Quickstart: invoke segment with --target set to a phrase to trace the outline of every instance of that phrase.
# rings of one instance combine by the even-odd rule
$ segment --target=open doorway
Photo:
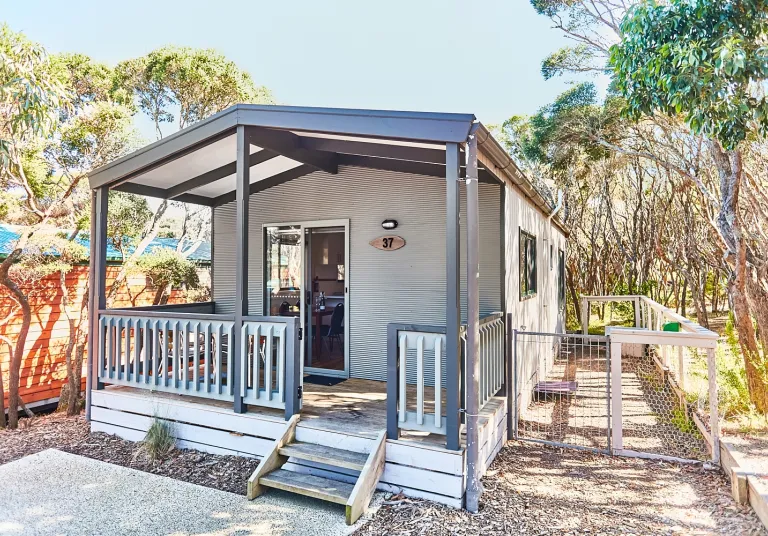
[[[348,377],[348,332],[348,221],[329,221],[266,225],[264,237],[265,269],[265,314],[273,316],[294,316],[300,318],[302,330],[301,355],[304,372],[329,376]]]

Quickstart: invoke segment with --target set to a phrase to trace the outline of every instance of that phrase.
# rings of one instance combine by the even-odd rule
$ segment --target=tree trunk
[[[4,400],[5,394],[4,395],[3,376],[2,364],[0,361],[0,429],[4,429],[6,427],[5,404]],[[10,356],[10,350],[9,353]]]
[[[576,318],[580,327],[582,324],[581,312],[580,305],[578,299],[578,294],[576,290],[574,278],[573,273],[569,266],[566,271],[567,273],[567,278],[568,288],[571,295],[571,299],[573,304]]]
[[[9,380],[8,427],[14,430],[18,425],[18,409],[20,405],[19,387],[21,366],[23,359],[24,349],[31,322],[31,309],[27,298],[16,283],[9,276],[10,267],[17,261],[23,250],[17,246],[0,265],[0,284],[6,287],[10,292],[13,298],[20,306],[22,313],[22,322],[10,359],[8,376]]]
[[[682,295],[681,302],[681,313],[680,313],[684,318],[686,315],[686,309],[687,287],[687,280],[684,280],[682,289],[681,294]]]
[[[747,244],[743,236],[741,216],[739,210],[739,195],[743,172],[741,151],[735,150],[725,153],[717,142],[712,142],[713,156],[720,176],[721,198],[721,206],[717,220],[718,230],[728,252],[728,262],[734,267],[728,282],[728,292],[735,320],[735,324],[744,361],[750,400],[761,414],[768,414],[768,385],[765,380],[768,375],[768,365],[762,360],[747,294],[748,267],[747,258]]]

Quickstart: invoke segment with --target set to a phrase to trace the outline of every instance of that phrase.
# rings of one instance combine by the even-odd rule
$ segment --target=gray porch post
[[[91,409],[91,391],[103,389],[103,383],[99,380],[98,373],[99,354],[100,350],[97,345],[99,338],[99,310],[106,308],[106,271],[108,190],[105,186],[92,191],[91,198],[90,255],[89,274],[89,320],[87,360],[86,407],[86,420],[90,421]]]
[[[479,415],[479,383],[480,373],[479,350],[479,244],[480,240],[479,223],[479,206],[477,156],[477,140],[474,127],[468,136],[466,155],[467,239],[466,253],[467,257],[467,330],[466,355],[466,417],[467,469],[466,509],[472,512],[477,512],[479,508],[479,501],[483,490],[480,472],[478,425]]]
[[[231,346],[231,351],[234,351],[234,371],[228,371],[233,380],[234,390],[234,413],[243,413],[248,409],[243,402],[242,389],[242,384],[245,380],[241,374],[243,361],[242,348],[244,343],[242,333],[243,317],[248,315],[248,245],[249,223],[249,189],[250,185],[248,160],[250,152],[250,144],[246,127],[239,124],[236,133],[236,223],[235,311],[234,342]]]
[[[460,450],[460,403],[461,381],[460,358],[460,285],[459,269],[460,265],[459,233],[459,144],[447,142],[446,147],[446,391],[447,395],[446,406],[446,443],[448,450]]]

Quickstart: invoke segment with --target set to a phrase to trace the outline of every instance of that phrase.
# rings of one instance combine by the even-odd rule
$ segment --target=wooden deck
[[[115,434],[133,441],[142,440],[153,419],[159,418],[171,423],[180,448],[191,448],[222,454],[262,457],[271,449],[276,438],[281,436],[286,425],[282,411],[251,406],[246,414],[234,414],[231,403],[121,386],[108,386],[104,390],[92,392],[92,430]],[[296,429],[296,439],[367,454],[379,433],[386,428],[386,382],[350,379],[333,386],[305,383],[301,416]],[[385,469],[378,486],[381,490],[404,493],[408,496],[426,498],[459,508],[464,493],[465,473],[465,450],[452,451],[445,449],[445,436],[403,431],[399,440],[387,440]],[[506,398],[493,398],[483,407],[480,431],[481,456],[486,468],[506,440]],[[284,467],[289,470],[354,482],[358,472],[335,469],[291,459]],[[426,392],[425,399],[433,398],[433,392]]]

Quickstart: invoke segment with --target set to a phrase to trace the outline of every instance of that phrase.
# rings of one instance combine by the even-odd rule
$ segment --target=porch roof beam
[[[250,143],[272,151],[303,164],[307,164],[317,169],[333,174],[338,173],[338,157],[337,153],[310,149],[303,147],[299,136],[289,131],[269,129],[254,127],[246,127]]]
[[[126,182],[111,189],[128,193],[164,199],[169,199],[169,190],[152,186],[129,182]],[[213,205],[213,198],[192,194],[185,193],[176,196],[174,199],[180,202],[209,206]]]
[[[167,199],[174,199],[189,191],[211,183],[232,175],[236,174],[236,160],[197,176],[172,187],[167,190]],[[252,167],[277,157],[278,153],[265,149],[256,152],[249,155],[249,166]]]
[[[339,154],[339,164],[387,171],[391,171],[409,173],[435,177],[445,178],[446,174],[446,168],[445,164],[422,162],[365,156],[350,154]],[[484,169],[479,169],[478,171],[480,182],[487,183],[499,183],[500,181],[491,173]],[[460,176],[464,177],[464,167],[460,167]],[[443,152],[442,160],[445,160],[445,152]]]
[[[294,179],[313,172],[317,170],[312,165],[304,164],[297,167],[277,174],[250,184],[249,191],[249,196],[275,186],[285,183]],[[236,197],[235,191],[233,191],[211,199],[211,205],[215,207],[234,201]]]
[[[308,149],[332,152],[344,154],[388,158],[392,159],[434,163],[444,165],[445,161],[445,150],[442,149],[378,143],[335,139],[316,137],[300,136],[301,145]]]

